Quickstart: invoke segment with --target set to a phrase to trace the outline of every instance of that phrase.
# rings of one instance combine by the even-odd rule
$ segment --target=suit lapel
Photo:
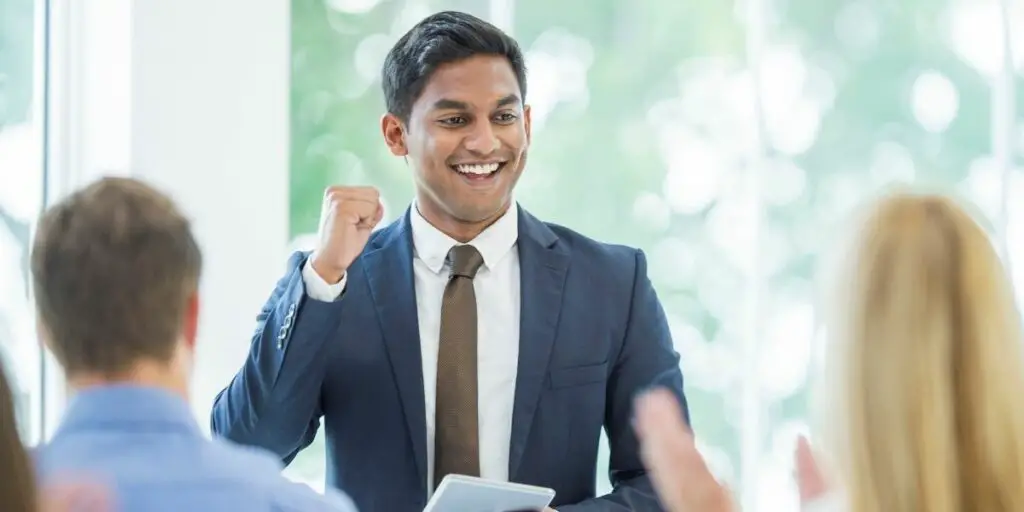
[[[382,331],[395,381],[398,389],[421,483],[425,486],[427,478],[427,462],[424,390],[417,309],[415,298],[411,231],[407,210],[405,216],[380,234],[379,249],[369,251],[363,256],[366,262],[364,267]]]
[[[566,277],[569,261],[568,251],[558,243],[558,237],[542,222],[520,209],[518,246],[520,261],[521,289],[520,345],[510,448],[509,473],[511,479],[516,479],[548,367],[549,358],[555,340],[562,303],[562,290]]]

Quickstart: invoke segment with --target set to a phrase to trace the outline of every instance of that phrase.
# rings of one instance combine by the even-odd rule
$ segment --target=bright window
[[[1007,105],[1006,63],[1002,57],[1000,5],[993,1],[913,0],[894,6],[875,1],[837,1],[561,2],[546,0],[409,0],[404,2],[293,0],[291,230],[297,246],[308,246],[317,223],[323,186],[330,184],[374,184],[383,191],[389,220],[400,214],[412,195],[409,171],[386,151],[377,127],[383,105],[379,82],[381,62],[392,43],[417,20],[439,9],[459,9],[477,14],[512,32],[528,55],[529,101],[534,109],[534,146],[517,195],[520,202],[542,219],[561,223],[599,239],[642,247],[649,257],[651,277],[669,315],[682,363],[697,434],[714,468],[740,494],[745,510],[791,510],[795,506],[790,463],[795,433],[808,430],[808,383],[820,330],[815,285],[819,256],[831,246],[835,227],[855,203],[892,181],[907,180],[969,196],[1000,226],[1005,218],[1018,225],[1024,209],[1012,207],[1007,218],[1000,192],[1018,139],[1013,120],[993,123],[993,112]],[[319,438],[288,470],[294,477],[322,485],[324,444]],[[603,447],[598,488],[608,490]],[[1014,146],[994,153],[1002,136]],[[1017,253],[1024,243],[1010,240]]]
[[[28,258],[34,222],[42,209],[46,177],[44,151],[44,110],[45,26],[46,8],[44,0],[0,0],[0,355],[7,374],[13,381],[19,426],[26,442],[32,443],[40,438],[42,426],[42,361],[40,347],[36,340],[30,294]]]

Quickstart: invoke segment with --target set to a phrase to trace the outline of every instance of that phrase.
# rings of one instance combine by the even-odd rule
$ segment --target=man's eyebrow
[[[514,94],[510,94],[498,100],[496,106],[498,108],[504,107],[517,104],[521,104],[521,101],[518,95]]]
[[[433,104],[433,110],[470,110],[470,105],[463,101],[455,100],[446,98],[442,98]],[[496,108],[508,107],[506,106],[521,104],[521,100],[517,94],[510,94],[497,100],[496,104]]]
[[[444,98],[435,102],[432,109],[439,110],[469,110],[469,105],[465,102],[449,99]]]

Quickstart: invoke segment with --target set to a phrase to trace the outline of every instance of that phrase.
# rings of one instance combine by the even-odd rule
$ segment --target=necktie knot
[[[483,263],[483,257],[475,247],[471,245],[456,245],[451,248],[448,254],[448,259],[450,266],[450,277],[460,276],[473,279]]]

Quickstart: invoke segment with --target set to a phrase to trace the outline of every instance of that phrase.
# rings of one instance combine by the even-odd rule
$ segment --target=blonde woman
[[[834,346],[830,346],[824,417],[829,421],[826,443],[836,470],[832,479],[824,478],[806,443],[797,450],[797,473],[805,509],[859,512],[1015,512],[1024,510],[1024,408],[1018,395],[1024,388],[1024,361],[1020,320],[1008,276],[985,230],[958,203],[944,196],[896,193],[873,204],[854,239],[836,287],[838,292],[829,323]],[[652,477],[667,508],[674,512],[734,510],[726,491],[711,478],[669,396],[658,392],[637,401],[637,428]]]

